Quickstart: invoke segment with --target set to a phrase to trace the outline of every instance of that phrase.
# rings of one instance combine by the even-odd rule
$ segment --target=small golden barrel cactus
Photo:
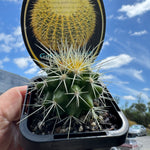
[[[75,119],[79,123],[84,123],[90,120],[94,120],[98,128],[101,129],[101,125],[100,125],[103,120],[103,115],[101,115],[105,109],[104,110],[105,104],[100,98],[103,91],[103,87],[99,83],[99,78],[100,74],[97,72],[93,72],[91,67],[95,58],[92,53],[89,53],[86,48],[84,49],[79,48],[74,50],[72,45],[70,48],[69,46],[64,45],[59,49],[59,53],[50,51],[47,49],[48,52],[45,51],[48,57],[44,58],[48,63],[44,64],[46,68],[43,68],[48,75],[40,81],[36,81],[32,83],[32,90],[37,92],[37,96],[36,100],[39,105],[35,113],[43,108],[43,117],[41,121],[39,126],[42,126],[46,120],[48,120],[52,118],[56,119],[56,124],[65,120],[70,120]],[[67,131],[70,133],[71,124],[70,123]],[[95,104],[95,99],[96,101],[97,104]]]

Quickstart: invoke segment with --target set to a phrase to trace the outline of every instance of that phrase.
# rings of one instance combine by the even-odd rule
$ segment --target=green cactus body
[[[59,111],[61,107],[62,111],[63,110],[63,114],[62,112],[58,115],[64,114],[69,116],[73,116],[78,117],[89,112],[89,110],[93,108],[94,106],[93,101],[94,99],[98,99],[102,92],[102,87],[98,84],[98,74],[88,70],[85,70],[79,74],[76,75],[73,71],[69,71],[60,70],[62,71],[58,71],[54,74],[48,74],[48,76],[42,81],[36,84],[37,91],[41,91],[41,88],[43,93],[41,96],[44,95],[43,98],[44,100],[43,104],[46,108],[47,107],[52,104],[52,100],[53,101],[58,104]],[[61,73],[66,72],[66,75]],[[76,78],[73,77],[77,76],[76,77]]]
[[[101,101],[99,98],[103,92],[103,88],[99,83],[99,78],[100,74],[96,72],[93,72],[91,67],[95,58],[92,54],[94,53],[89,54],[86,50],[79,50],[81,49],[74,50],[73,47],[62,47],[59,54],[56,52],[50,52],[48,59],[49,59],[50,64],[46,64],[45,66],[50,66],[44,69],[47,73],[47,76],[40,81],[34,83],[34,88],[38,93],[38,99],[43,101],[41,107],[44,108],[46,114],[42,122],[49,118],[47,117],[57,118],[56,122],[60,122],[66,118],[70,120],[71,118],[75,119],[78,123],[85,122],[90,118],[96,120],[97,126],[101,129],[99,122],[103,119],[99,115],[99,111],[103,109]],[[96,103],[101,105],[95,105],[95,99],[97,102]],[[80,119],[84,117],[84,119]]]
[[[76,105],[77,105],[76,110],[73,111],[76,111],[81,110],[83,107],[83,110],[90,108],[89,109],[93,107],[93,99],[97,98],[101,95],[102,91],[102,87],[100,85],[96,84],[90,83],[89,78],[87,74],[82,74],[82,76],[86,76],[87,77],[79,78],[79,77],[74,81],[74,85],[72,87],[71,84],[73,81],[73,73],[69,73],[68,75],[65,75],[69,78],[64,80],[58,78],[58,80],[53,81],[51,77],[48,76],[45,80],[45,81],[37,83],[36,86],[37,90],[42,90],[44,94],[46,99],[48,99],[44,103],[48,106],[47,101],[52,100],[53,100],[57,103],[64,109],[68,112],[70,112],[71,107],[68,106],[72,103]],[[89,71],[89,75],[90,77],[90,73]],[[46,82],[46,84],[43,83]],[[69,76],[70,74],[70,78]],[[97,82],[96,80],[95,82]],[[66,89],[65,87],[66,85]],[[93,86],[93,90],[92,88]],[[75,115],[75,112],[74,113]]]

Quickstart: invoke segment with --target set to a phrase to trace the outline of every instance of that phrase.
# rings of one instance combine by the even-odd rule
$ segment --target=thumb
[[[16,87],[9,90],[0,96],[0,114],[10,122],[19,120],[21,113],[22,104],[24,100],[25,94],[27,90],[27,86],[22,86],[20,87]]]

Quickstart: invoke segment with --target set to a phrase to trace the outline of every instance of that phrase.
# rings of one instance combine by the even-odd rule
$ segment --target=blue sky
[[[101,71],[103,74],[102,78],[113,96],[119,96],[120,98],[121,108],[127,102],[131,103],[136,102],[137,95],[141,94],[142,99],[146,104],[149,100],[150,94],[150,79],[149,81],[150,73],[150,8],[150,0],[117,0],[105,0],[104,2],[106,13],[106,29],[105,40],[101,51],[98,57],[97,56],[97,61],[105,62],[108,60],[112,60],[106,63],[102,66]],[[21,10],[22,0],[0,0],[0,69],[1,69],[23,76],[29,78],[31,78],[37,75],[39,71],[39,69],[33,62],[30,58],[28,53],[24,45],[22,38],[20,26],[20,16]]]

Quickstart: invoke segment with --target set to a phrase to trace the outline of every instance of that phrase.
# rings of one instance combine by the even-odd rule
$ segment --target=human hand
[[[22,106],[25,94],[27,90],[27,86],[22,86],[20,87],[16,87],[9,90],[0,96],[0,150],[22,150],[21,145],[20,147],[19,140],[18,127],[17,123],[19,120],[20,119]]]

